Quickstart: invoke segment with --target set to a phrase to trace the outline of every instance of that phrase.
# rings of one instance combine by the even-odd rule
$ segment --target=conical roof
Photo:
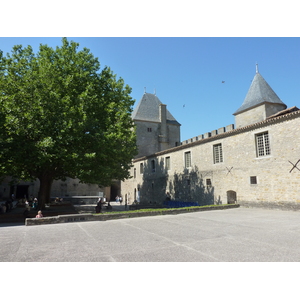
[[[132,113],[132,119],[134,120],[147,121],[156,122],[160,122],[159,115],[159,105],[162,104],[162,103],[156,95],[148,93],[144,93],[140,101],[135,108]],[[179,124],[169,111],[168,110],[166,111],[167,117],[167,122]]]
[[[232,115],[234,115],[238,114],[244,111],[262,104],[265,103],[269,103],[280,104],[286,107],[287,107],[279,98],[269,85],[257,70],[248,92],[241,107]]]

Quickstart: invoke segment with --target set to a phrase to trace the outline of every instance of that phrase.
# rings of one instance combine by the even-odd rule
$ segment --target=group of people
[[[119,196],[117,195],[115,199],[117,204],[119,202],[121,206],[123,200],[122,197],[123,196]]]
[[[101,213],[103,204],[106,204],[107,203],[106,209],[108,210],[112,210],[112,205],[111,207],[110,201],[106,202],[106,198],[104,197],[99,197],[97,201],[96,208],[95,206],[96,213]],[[121,205],[123,200],[122,196],[118,196],[118,194],[115,199],[116,203],[119,203]],[[126,206],[126,203],[125,204]]]
[[[30,201],[28,201],[26,197],[20,202],[25,204],[25,209],[22,215],[26,218],[27,218],[31,209],[38,210],[38,202],[37,198],[30,197]],[[2,213],[6,213],[11,211],[13,207],[15,202],[21,203],[19,202],[21,201],[18,202],[15,197],[13,193],[12,196],[12,197],[4,202],[4,200],[0,205],[0,214]],[[43,216],[42,212],[40,209],[37,213],[36,218],[42,218]]]
[[[1,203],[0,208],[0,213],[4,213],[9,212],[13,209],[13,203],[10,199],[8,200],[4,201],[6,202]]]
[[[31,209],[31,207],[35,210],[39,209],[38,208],[38,199],[31,196],[30,199],[31,201],[29,202],[25,197],[25,210],[23,214],[25,218],[28,217],[30,209]],[[43,211],[39,210],[36,216],[36,218],[42,218],[43,216],[42,212]]]

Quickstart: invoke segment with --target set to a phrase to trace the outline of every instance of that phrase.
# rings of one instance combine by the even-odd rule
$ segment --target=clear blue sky
[[[149,38],[135,37],[82,37],[68,37],[69,40],[73,40],[79,43],[81,47],[89,48],[94,55],[99,58],[102,67],[109,66],[118,77],[122,77],[128,85],[132,87],[132,96],[138,103],[142,96],[146,87],[146,92],[153,93],[156,89],[156,94],[181,125],[181,140],[185,140],[193,137],[219,128],[234,123],[233,113],[241,106],[255,74],[255,65],[258,63],[260,73],[283,102],[289,107],[296,105],[300,108],[300,38],[240,38],[194,37],[190,38],[168,37]],[[37,38],[11,38],[1,37],[0,42],[0,49],[5,53],[10,52],[13,45],[20,44],[24,46],[31,45],[36,52],[40,43],[55,47],[61,44],[61,38]]]

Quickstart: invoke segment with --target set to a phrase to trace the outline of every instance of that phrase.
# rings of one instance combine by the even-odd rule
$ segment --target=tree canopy
[[[109,185],[112,179],[117,179],[121,180],[129,177],[129,171],[131,160],[136,153],[136,138],[131,115],[134,100],[130,97],[131,89],[122,78],[117,78],[108,66],[100,70],[100,63],[87,48],[79,51],[79,44],[63,38],[61,46],[54,49],[46,45],[40,45],[38,53],[34,54],[31,46],[24,48],[20,45],[14,46],[10,54],[3,55],[0,51],[0,168],[2,175],[9,175],[22,179],[40,179],[40,185],[39,200],[42,207],[49,196],[52,182],[57,179],[77,178],[86,183],[94,183],[105,186]]]

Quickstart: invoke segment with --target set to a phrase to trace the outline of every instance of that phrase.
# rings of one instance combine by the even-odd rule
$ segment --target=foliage
[[[136,140],[131,115],[134,100],[130,97],[131,89],[122,78],[117,79],[108,66],[100,70],[100,62],[92,55],[88,49],[78,50],[79,44],[63,38],[61,47],[52,48],[46,45],[40,45],[38,53],[34,54],[31,46],[24,48],[20,45],[14,46],[11,53],[5,56],[0,51],[0,175],[9,175],[22,179],[40,179],[40,190],[39,197],[43,205],[49,195],[52,181],[56,179],[77,178],[86,183],[95,183],[105,186],[109,185],[112,179],[124,179],[129,177],[129,170],[131,159],[136,153]]]

